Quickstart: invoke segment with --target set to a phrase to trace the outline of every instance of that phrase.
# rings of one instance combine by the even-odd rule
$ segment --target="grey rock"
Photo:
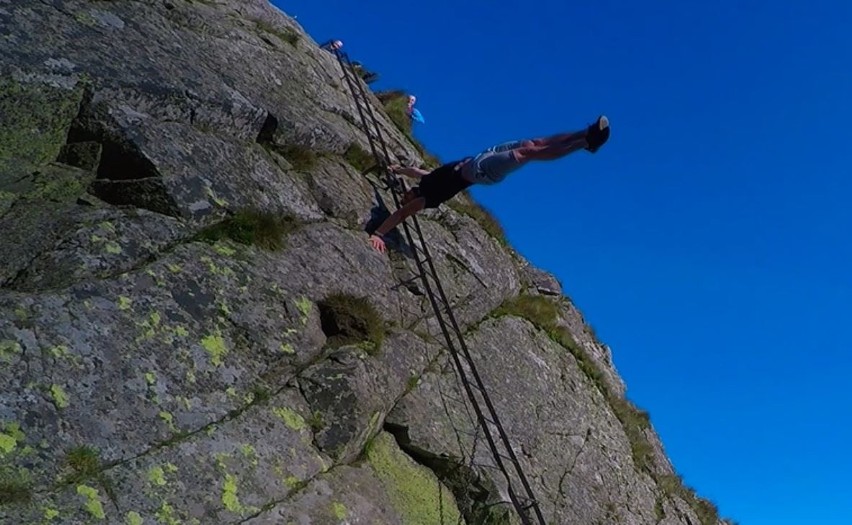
[[[539,498],[545,518],[556,523],[656,523],[655,505],[657,489],[653,479],[637,470],[631,460],[631,446],[618,419],[594,384],[583,373],[569,352],[540,333],[526,321],[514,318],[485,322],[467,339],[476,363],[507,432],[512,436],[514,449]],[[404,432],[408,448],[421,454],[426,451],[435,456],[453,458],[454,463],[474,472],[484,490],[493,487],[484,503],[509,502],[504,481],[492,471],[495,465],[482,435],[472,439],[476,428],[471,410],[466,404],[452,368],[444,365],[439,371],[425,374],[419,386],[398,404],[386,421]],[[456,496],[469,514],[478,511],[469,492],[476,484],[458,486]],[[686,507],[684,514],[697,523],[694,513]]]
[[[411,250],[424,248],[403,238],[386,256],[371,250],[363,224],[380,200],[394,202],[374,175],[361,175],[341,157],[354,143],[368,149],[357,112],[333,55],[319,48],[293,20],[262,0],[91,2],[87,0],[0,1],[3,28],[0,92],[0,503],[0,523],[118,524],[439,523],[520,523],[454,371]],[[467,215],[445,207],[418,215],[436,273],[517,455],[548,519],[555,523],[708,524],[693,496],[680,486],[660,440],[640,412],[630,412],[642,425],[623,421],[624,384],[614,366],[610,349],[602,343],[552,275],[533,267]],[[341,293],[364,299],[381,314],[386,334],[379,349],[362,343],[331,349],[318,305],[329,295]],[[202,229],[248,207],[296,221],[277,252],[230,239],[200,241]],[[520,293],[547,295],[559,304],[559,322],[578,343],[571,353],[524,319],[493,316],[500,305]],[[370,94],[392,160],[423,160]],[[316,163],[298,163],[293,149],[314,152]]]
[[[522,271],[524,284],[529,288],[540,294],[552,296],[562,296],[562,287],[557,278],[551,274],[537,268],[530,266],[525,266]]]

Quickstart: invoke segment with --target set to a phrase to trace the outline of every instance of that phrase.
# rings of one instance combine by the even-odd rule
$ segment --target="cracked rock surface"
[[[368,147],[334,57],[317,46],[292,19],[262,0],[138,0],[119,2],[80,0],[0,0],[0,323],[0,522],[12,524],[355,524],[520,523],[464,397],[422,285],[410,280],[417,267],[404,251],[381,255],[369,249],[362,227],[376,201],[374,189],[342,155],[354,145]],[[626,392],[607,347],[599,342],[553,276],[532,266],[486,232],[474,218],[448,207],[422,213],[421,224],[439,275],[500,417],[549,523],[712,525],[674,481],[674,472],[650,424],[631,431],[616,402]],[[378,314],[382,339],[333,345],[318,305],[335,293],[363,299]],[[291,221],[293,228],[277,233],[280,250],[228,238],[212,240],[203,233],[249,208]],[[570,333],[573,347],[523,315],[500,313],[500,306],[519,295],[553,303],[559,312],[555,323]],[[401,162],[420,160],[415,146],[394,125],[375,98],[375,110],[394,157]],[[292,152],[312,152],[308,162]]]

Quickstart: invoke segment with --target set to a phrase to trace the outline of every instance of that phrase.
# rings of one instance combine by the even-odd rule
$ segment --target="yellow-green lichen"
[[[189,335],[189,332],[185,327],[181,326],[176,326],[174,329],[175,334],[179,336],[180,337],[185,337]]]
[[[282,343],[280,346],[281,351],[286,354],[295,354],[295,350],[291,344],[287,343]]]
[[[303,430],[306,426],[306,423],[303,417],[294,411],[284,407],[275,407],[271,409],[276,416],[277,416],[290,428],[297,431]]]
[[[303,482],[298,477],[294,476],[288,476],[284,481],[285,485],[290,489],[294,489],[298,487]]]
[[[230,267],[224,266],[219,266],[213,262],[213,260],[209,256],[204,256],[199,259],[203,262],[206,263],[210,272],[215,275],[220,275],[228,277],[236,275],[234,271]]]
[[[236,491],[238,490],[236,477],[227,473],[223,484],[222,501],[225,508],[231,512],[238,514],[242,514],[246,509],[240,501]]]
[[[152,485],[159,486],[164,486],[168,483],[165,478],[165,473],[162,467],[156,466],[149,469],[147,474],[148,480]]]
[[[137,325],[142,331],[141,337],[137,338],[137,342],[141,340],[153,338],[156,334],[161,322],[161,316],[157,311],[152,311],[147,318]]]
[[[241,445],[240,450],[243,456],[250,461],[250,464],[254,467],[258,466],[259,462],[258,456],[256,450],[252,445],[248,444]]]
[[[150,371],[145,373],[145,378],[148,385],[152,385],[156,384],[157,380],[157,375],[153,372]]]
[[[178,472],[178,467],[175,465],[169,462],[164,465],[164,469],[168,472],[173,474]]]
[[[25,437],[24,433],[20,430],[20,425],[16,422],[5,423],[2,433],[0,431],[0,457],[10,454],[17,447],[18,443],[23,441]]]
[[[312,302],[305,297],[301,297],[300,299],[296,300],[295,304],[302,315],[302,319],[301,320],[303,325],[306,325],[308,316],[310,314],[312,307]]]
[[[118,299],[118,308],[121,310],[126,310],[130,309],[132,304],[132,300],[129,298],[124,296],[120,296]]]
[[[89,12],[79,11],[74,14],[73,18],[78,22],[84,25],[92,27],[98,24],[96,20]]]
[[[384,432],[377,435],[367,449],[367,458],[370,465],[380,480],[391,501],[393,507],[401,517],[403,523],[414,525],[441,523],[441,517],[448,523],[460,522],[460,517],[453,494],[443,486],[432,472],[418,465],[399,449],[394,439],[390,434]]]
[[[156,513],[156,517],[159,523],[166,525],[181,525],[177,517],[174,509],[169,503],[163,502],[161,506]]]
[[[70,90],[32,83],[21,83],[6,75],[0,82],[0,112],[3,116],[3,126],[0,126],[0,159],[19,159],[36,165],[53,161],[58,157],[61,147],[66,141],[68,130],[73,119],[78,112],[83,93],[80,87]]]
[[[217,196],[213,189],[208,186],[206,189],[207,194],[214,203],[221,207],[227,207],[228,203],[226,200]]]
[[[178,431],[174,423],[174,416],[170,413],[166,411],[161,411],[158,415],[168,426],[171,431]]]
[[[51,395],[54,403],[57,408],[63,409],[69,407],[69,402],[68,397],[66,393],[63,388],[59,385],[53,384],[50,388]]]
[[[22,350],[21,345],[17,341],[9,340],[0,340],[0,361],[10,362],[14,359],[16,355],[21,354]]]
[[[216,462],[217,467],[223,471],[227,471],[227,465],[226,460],[230,459],[230,455],[226,453],[217,453],[213,455]]]
[[[173,273],[178,273],[183,269],[180,265],[172,263],[169,263],[165,266]]]
[[[224,316],[230,316],[231,312],[231,311],[227,304],[224,300],[223,300],[218,303],[219,309]]]
[[[76,493],[86,498],[85,509],[94,517],[98,519],[105,519],[105,513],[100,498],[98,490],[87,485],[78,485],[76,488]]]
[[[210,356],[213,364],[218,367],[223,363],[223,359],[228,352],[225,341],[220,334],[212,334],[204,337],[201,342],[202,346]]]
[[[126,514],[125,521],[126,525],[143,525],[143,520],[140,514],[135,511],[131,511]]]
[[[105,248],[106,252],[114,255],[122,253],[122,249],[120,245],[114,241],[110,241],[106,243]]]
[[[43,514],[46,521],[51,521],[60,516],[60,512],[58,510],[52,507],[46,507]]]
[[[103,221],[98,224],[100,228],[105,230],[111,233],[115,233],[116,229],[113,223],[109,221]]]
[[[214,246],[214,250],[218,253],[227,256],[232,256],[236,254],[236,250],[224,244],[218,243]]]
[[[50,355],[57,359],[63,358],[68,359],[73,359],[73,356],[70,352],[67,346],[63,345],[57,345],[52,347],[48,351]]]
[[[345,506],[341,503],[337,502],[332,502],[332,511],[335,517],[339,520],[345,520],[347,516],[347,510]]]

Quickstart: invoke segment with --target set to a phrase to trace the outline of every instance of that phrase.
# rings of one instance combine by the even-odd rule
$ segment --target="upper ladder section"
[[[504,476],[510,500],[525,525],[546,524],[538,503],[480,376],[439,278],[416,216],[412,216],[401,224],[417,266],[417,278],[422,281],[459,378],[476,416],[477,422],[487,441],[496,467]],[[348,55],[338,50],[333,51],[337,57],[346,83],[350,91],[376,164],[383,169],[386,182],[392,193],[395,206],[399,208],[406,189],[404,182],[398,179],[387,169],[393,162],[364,84],[355,73]]]

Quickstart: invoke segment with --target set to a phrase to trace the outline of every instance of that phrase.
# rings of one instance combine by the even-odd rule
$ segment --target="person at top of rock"
[[[369,242],[374,249],[382,253],[386,251],[384,236],[407,218],[426,208],[436,208],[463,190],[475,184],[497,184],[510,174],[531,161],[548,161],[558,159],[582,149],[595,153],[609,140],[610,126],[607,116],[599,116],[595,122],[581,130],[541,138],[511,141],[491,147],[474,156],[447,163],[431,171],[413,167],[389,166],[390,172],[418,179],[420,184],[407,191],[402,200],[403,205],[374,230],[370,233]]]
[[[417,99],[414,95],[409,95],[406,113],[411,120],[421,123],[425,123],[425,120],[419,110],[414,107]]]
[[[343,42],[340,40],[329,40],[321,45],[320,47],[327,50],[332,51],[340,49],[343,47]]]

